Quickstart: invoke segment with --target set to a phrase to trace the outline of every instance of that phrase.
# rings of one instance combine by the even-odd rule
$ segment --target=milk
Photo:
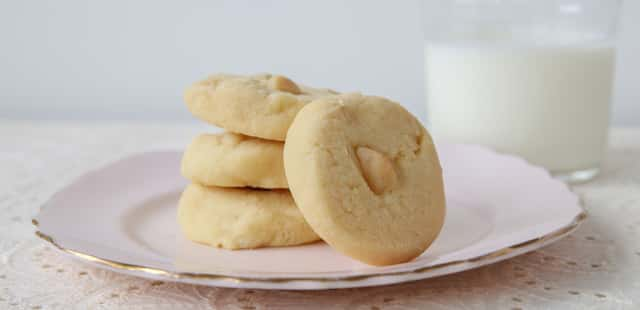
[[[436,140],[483,144],[502,152],[517,154],[534,164],[543,166],[554,172],[566,172],[595,168],[601,161],[607,138],[614,60],[614,48],[604,45],[531,45],[458,46],[426,43],[425,48],[425,67],[429,126]]]

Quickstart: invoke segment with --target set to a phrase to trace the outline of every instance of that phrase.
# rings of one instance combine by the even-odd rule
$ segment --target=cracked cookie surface
[[[432,139],[421,123],[400,105],[384,98],[354,94],[347,94],[314,101],[301,110],[289,130],[284,149],[284,164],[289,186],[296,203],[307,221],[319,236],[338,251],[348,256],[372,265],[387,265],[409,261],[424,252],[437,236],[444,222],[445,206],[442,172]]]
[[[185,91],[184,98],[187,107],[194,116],[209,123],[233,132],[255,137],[272,140],[284,141],[288,128],[298,112],[305,104],[313,100],[337,94],[335,91],[309,87],[299,84],[281,75],[261,74],[246,76],[226,74],[216,74],[194,84]]]

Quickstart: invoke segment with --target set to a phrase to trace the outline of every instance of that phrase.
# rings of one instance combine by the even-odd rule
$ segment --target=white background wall
[[[389,97],[402,103],[419,116],[424,117],[423,94],[423,58],[419,0],[393,1],[261,1],[257,0],[195,1],[4,1],[0,2],[0,119],[191,119],[181,100],[182,91],[188,84],[213,72],[251,73],[256,72],[280,72],[308,84],[345,91],[356,90]],[[640,125],[640,0],[627,0],[622,17],[613,119],[616,125]]]

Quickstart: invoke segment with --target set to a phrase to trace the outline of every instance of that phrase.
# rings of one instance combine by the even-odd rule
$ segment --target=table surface
[[[218,288],[145,280],[98,269],[70,260],[36,238],[30,220],[51,195],[88,169],[136,152],[172,148],[182,149],[197,133],[213,130],[208,127],[185,123],[100,122],[96,123],[66,122],[0,121],[0,275],[0,309],[98,309],[102,308],[187,309],[273,309],[286,307],[370,309],[407,308],[452,309],[637,309],[640,305],[640,178],[640,129],[613,129],[607,158],[600,177],[586,184],[573,186],[573,190],[580,195],[590,216],[586,223],[574,234],[548,247],[502,262],[465,272],[411,283],[369,288],[320,291],[270,291]]]

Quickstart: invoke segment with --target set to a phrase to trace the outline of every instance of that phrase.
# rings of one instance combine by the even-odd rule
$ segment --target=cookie
[[[299,110],[307,103],[313,100],[337,93],[327,89],[317,89],[298,84],[283,76],[266,74],[246,76],[223,74],[218,74],[196,83],[186,90],[184,97],[187,107],[195,117],[230,131],[250,136],[273,140],[284,141],[287,130]]]
[[[287,190],[261,190],[241,188],[231,188],[207,187],[193,182],[185,190],[180,198],[178,210],[178,219],[180,227],[188,239],[200,243],[228,249],[244,249],[264,247],[297,245],[312,242],[319,239],[304,219]]]
[[[283,143],[274,141],[255,138],[233,133],[226,132],[219,134],[202,134],[196,137],[187,148],[182,159],[181,169],[183,176],[194,182],[210,186],[235,187],[280,188],[288,188],[284,171],[283,156]]]
[[[300,111],[289,130],[284,149],[284,164],[289,186],[296,203],[307,221],[316,233],[331,246],[343,254],[372,265],[386,265],[406,262],[418,256],[426,250],[438,235],[442,227],[445,214],[445,202],[441,168],[431,137],[419,121],[400,105],[384,98],[349,94],[315,101],[307,105]]]

